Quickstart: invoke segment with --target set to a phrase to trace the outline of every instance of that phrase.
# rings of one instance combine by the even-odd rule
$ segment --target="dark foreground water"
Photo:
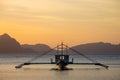
[[[24,62],[26,62],[31,59],[35,56],[38,56],[34,54],[18,55],[11,54],[13,55],[7,55],[4,54],[0,55],[0,80],[120,80],[120,55],[86,55],[97,61],[108,65],[110,66],[108,70],[105,69],[99,66],[93,66],[87,65],[89,66],[83,65],[71,65],[67,66],[74,69],[73,70],[65,71],[59,71],[51,70],[51,68],[55,68],[57,66],[53,65],[36,65],[24,66],[24,67],[20,69],[16,69],[14,68],[15,66]],[[53,56],[49,55],[45,56],[43,56],[43,57],[36,60],[33,62],[50,62],[50,58],[53,58]],[[91,62],[82,57],[77,55],[74,55],[70,57],[72,58],[73,56],[75,62]]]

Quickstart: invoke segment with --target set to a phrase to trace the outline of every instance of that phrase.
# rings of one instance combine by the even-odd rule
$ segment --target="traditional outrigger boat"
[[[66,66],[70,64],[83,65],[95,65],[103,67],[106,69],[108,69],[109,66],[105,65],[106,64],[99,63],[96,61],[81,53],[74,49],[67,46],[68,45],[63,44],[63,41],[62,43],[54,48],[47,51],[42,54],[41,54],[38,56],[34,58],[29,61],[19,65],[15,66],[15,68],[19,69],[17,68],[21,68],[25,65],[41,64],[55,64],[59,67],[58,68],[54,68],[54,70],[72,70],[72,68],[67,68]],[[91,61],[93,63],[75,63],[73,57],[70,61],[70,54],[66,54],[64,53],[66,49],[66,51],[69,50],[70,50],[78,54]],[[52,58],[50,63],[38,62],[40,63],[33,63],[31,62],[41,57],[42,56],[43,56],[49,53],[54,50],[56,49],[57,53],[58,54],[54,55],[54,57],[55,61],[54,62]]]

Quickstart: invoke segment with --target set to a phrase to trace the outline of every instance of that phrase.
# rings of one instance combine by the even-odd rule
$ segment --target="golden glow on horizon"
[[[64,41],[71,45],[73,45],[90,42],[97,42],[101,41],[108,42],[116,43],[120,43],[120,16],[120,4],[119,6],[120,1],[118,0],[61,0],[12,0],[1,0],[0,3],[0,35],[4,33],[7,33],[14,37],[23,44],[28,43],[28,44],[43,43],[53,46],[62,41]]]

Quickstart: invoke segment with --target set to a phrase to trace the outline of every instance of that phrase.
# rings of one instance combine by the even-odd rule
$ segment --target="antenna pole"
[[[63,49],[64,51],[64,45],[62,41],[61,46],[61,52],[62,56],[64,52]]]

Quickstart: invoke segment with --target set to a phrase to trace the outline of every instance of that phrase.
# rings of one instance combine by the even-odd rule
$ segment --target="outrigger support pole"
[[[53,48],[53,49],[51,49],[33,58],[34,58],[26,62],[18,65],[19,65],[15,66],[16,69],[21,68],[25,65],[29,65],[25,63],[29,63],[49,53],[54,50],[54,49],[57,48],[58,46]],[[29,64],[30,65],[30,64]]]
[[[67,47],[74,52],[93,62],[93,63],[80,63],[80,64],[84,64],[85,65],[86,64],[87,65],[87,64],[98,65],[98,66],[101,66],[107,69],[110,67],[104,64],[98,63],[98,62],[92,59],[91,58],[81,53],[74,49],[69,47],[67,45],[63,45]],[[72,63],[75,64],[75,63]],[[79,64],[79,63],[78,64]]]

